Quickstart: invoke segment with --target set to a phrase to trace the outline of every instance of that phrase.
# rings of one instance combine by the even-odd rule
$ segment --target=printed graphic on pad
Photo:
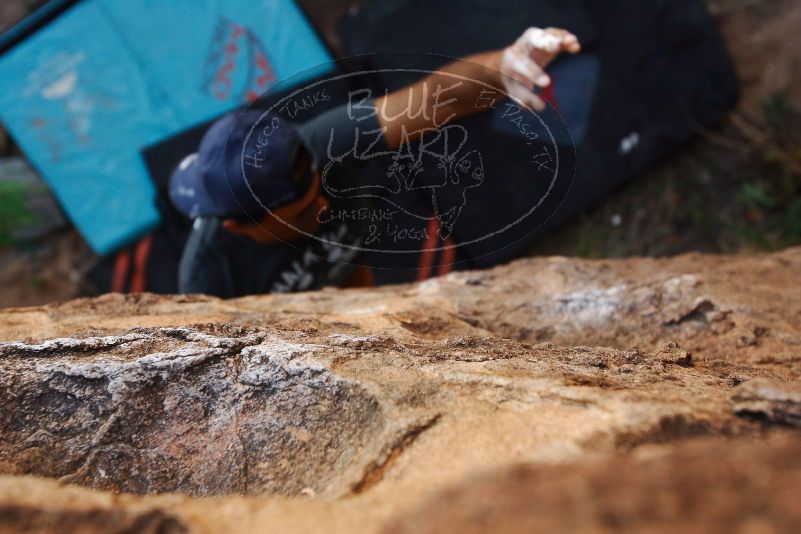
[[[252,102],[270,86],[276,78],[264,47],[254,33],[247,27],[219,15],[209,47],[208,53],[204,64],[203,89],[221,101],[245,101]]]
[[[28,85],[22,93],[27,98],[37,96],[58,106],[59,113],[35,115],[30,118],[29,125],[42,143],[48,147],[49,160],[56,164],[63,154],[63,146],[73,143],[85,146],[92,145],[92,125],[95,114],[109,111],[116,107],[116,102],[113,96],[103,92],[102,89],[86,89],[80,82],[80,67],[86,58],[84,53],[61,53],[28,74]]]

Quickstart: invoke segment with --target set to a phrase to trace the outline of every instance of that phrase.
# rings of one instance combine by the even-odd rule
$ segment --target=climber
[[[376,274],[359,259],[359,244],[369,243],[376,220],[391,220],[395,211],[403,210],[389,197],[411,191],[425,190],[426,227],[417,233],[388,225],[385,239],[394,241],[440,239],[447,241],[464,203],[464,191],[483,184],[483,164],[476,152],[460,151],[463,143],[454,121],[482,110],[478,103],[491,88],[514,99],[519,105],[541,112],[546,106],[541,93],[552,83],[545,69],[562,52],[577,54],[581,48],[576,36],[564,29],[530,28],[508,48],[473,55],[445,66],[406,88],[375,97],[367,90],[352,92],[348,101],[302,124],[291,124],[282,117],[252,109],[223,117],[206,132],[197,152],[184,159],[170,178],[169,196],[177,209],[195,221],[179,267],[179,290],[184,293],[203,293],[227,297],[266,292],[286,292],[315,289],[328,285],[372,285]],[[369,166],[374,154],[393,154],[393,167],[377,171]],[[416,141],[421,159],[404,162],[402,155]],[[424,162],[435,179],[421,184],[416,181]],[[444,206],[443,188],[460,187],[450,204]],[[249,215],[260,210],[268,213],[254,222]],[[364,204],[365,196],[378,200],[378,205]],[[475,83],[454,83],[454,79],[469,79]],[[334,130],[351,134],[333,136]],[[225,150],[234,145],[242,150]]]

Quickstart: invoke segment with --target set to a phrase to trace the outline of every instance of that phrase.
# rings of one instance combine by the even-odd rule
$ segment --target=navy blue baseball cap
[[[293,166],[302,141],[295,125],[276,114],[251,109],[226,115],[214,123],[205,134],[196,153],[186,157],[172,174],[169,183],[169,195],[175,207],[190,218],[213,216],[237,218],[246,216],[257,217],[301,197],[311,182],[310,177],[297,184],[293,177]]]

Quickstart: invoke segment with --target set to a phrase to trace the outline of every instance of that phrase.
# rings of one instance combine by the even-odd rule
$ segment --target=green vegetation
[[[29,211],[26,205],[26,190],[23,184],[15,182],[5,181],[0,181],[0,246],[6,246],[14,243],[12,236],[12,230],[21,226],[37,222],[36,216]]]

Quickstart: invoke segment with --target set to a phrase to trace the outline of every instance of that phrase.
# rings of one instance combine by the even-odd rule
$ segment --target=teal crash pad
[[[30,161],[52,189],[70,219],[97,253],[107,254],[137,239],[159,223],[159,214],[154,203],[155,191],[140,154],[140,149],[244,104],[281,80],[293,77],[298,83],[331,70],[331,57],[313,29],[293,0],[83,0],[0,57],[0,118]]]

